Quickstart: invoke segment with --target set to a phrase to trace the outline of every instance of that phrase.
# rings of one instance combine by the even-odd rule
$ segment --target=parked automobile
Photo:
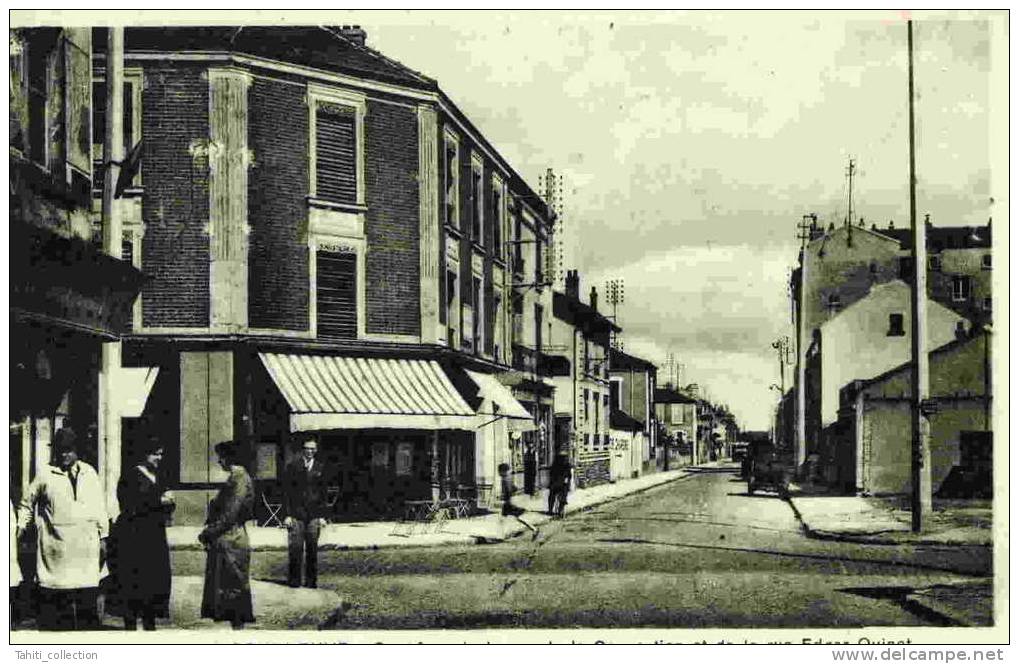
[[[773,445],[769,443],[755,443],[750,446],[747,457],[747,470],[746,477],[748,484],[748,493],[752,495],[757,489],[769,489],[775,491],[783,498],[787,496],[791,474],[789,468],[784,460]]]

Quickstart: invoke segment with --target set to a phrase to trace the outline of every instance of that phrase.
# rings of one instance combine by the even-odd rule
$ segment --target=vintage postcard
[[[1008,11],[575,10],[565,11],[13,11],[10,15],[10,304],[10,642],[18,659],[84,658],[106,644],[327,643],[851,644],[833,656],[935,659],[943,652],[917,645],[967,643],[967,660],[997,659],[1008,632]]]

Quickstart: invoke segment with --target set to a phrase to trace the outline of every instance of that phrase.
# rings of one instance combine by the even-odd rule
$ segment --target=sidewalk
[[[329,524],[320,532],[319,550],[346,550],[474,544],[502,541],[517,536],[528,529],[515,520],[494,513],[467,518],[445,520],[437,523],[372,522]],[[700,466],[655,473],[636,478],[574,491],[569,495],[566,513],[571,514],[695,474],[699,468],[715,467],[717,462]],[[252,551],[287,550],[287,531],[281,527],[248,527]],[[547,513],[547,490],[533,496],[517,495],[513,503],[527,510],[521,517],[528,525],[539,526],[551,520]],[[175,550],[202,550],[198,540],[201,526],[172,526],[166,530],[170,547]]]
[[[928,527],[923,533],[911,533],[911,516],[907,497],[878,497],[826,495],[823,488],[806,484],[794,485],[790,489],[789,501],[808,535],[815,538],[862,543],[894,545],[901,544],[993,546],[991,501],[959,500],[935,500]]]

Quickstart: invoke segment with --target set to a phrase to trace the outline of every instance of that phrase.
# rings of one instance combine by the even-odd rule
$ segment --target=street
[[[910,607],[904,599],[913,588],[970,580],[991,574],[991,550],[985,547],[882,546],[812,540],[805,536],[789,504],[771,493],[748,495],[735,466],[702,470],[692,476],[541,527],[536,539],[527,534],[508,542],[488,545],[320,553],[319,593],[334,591],[338,606],[297,622],[257,612],[259,629],[301,628],[374,629],[524,627],[831,627],[940,625],[939,618]],[[252,578],[275,583],[285,578],[286,553],[282,551],[260,551],[253,553]],[[174,577],[201,577],[205,555],[196,551],[174,551]]]

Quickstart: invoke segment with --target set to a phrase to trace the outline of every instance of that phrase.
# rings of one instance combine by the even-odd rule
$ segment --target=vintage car
[[[758,443],[751,445],[748,451],[746,467],[746,477],[748,484],[748,493],[752,495],[757,489],[769,489],[776,492],[783,498],[787,496],[791,474],[789,467],[773,445],[769,443]]]

